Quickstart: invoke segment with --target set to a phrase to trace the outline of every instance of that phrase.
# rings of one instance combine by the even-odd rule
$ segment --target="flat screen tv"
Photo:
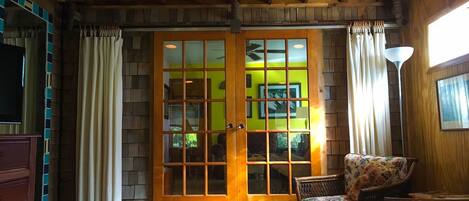
[[[25,49],[21,47],[3,44],[0,43],[0,124],[17,124],[21,123],[22,119],[22,114],[24,79],[24,73],[25,53]]]

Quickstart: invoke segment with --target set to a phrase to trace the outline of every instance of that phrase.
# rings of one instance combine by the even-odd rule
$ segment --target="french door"
[[[319,82],[318,75],[321,41],[320,32],[311,30],[296,30],[292,31],[248,31],[235,35],[228,32],[155,32],[155,45],[153,139],[153,200],[231,200],[295,200],[295,187],[293,178],[298,176],[317,175],[321,173],[321,159],[319,141],[317,132],[320,119],[318,113],[319,103]]]

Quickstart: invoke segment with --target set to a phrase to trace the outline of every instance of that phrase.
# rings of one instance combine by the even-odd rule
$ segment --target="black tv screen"
[[[24,68],[25,49],[21,47],[3,44],[0,43],[0,123],[21,123],[22,119],[23,92],[24,84],[23,74]]]

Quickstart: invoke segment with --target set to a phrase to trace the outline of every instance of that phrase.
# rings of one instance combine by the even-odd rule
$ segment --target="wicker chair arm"
[[[313,197],[327,196],[338,195],[344,195],[344,174],[339,174],[337,175],[319,176],[303,177],[299,177],[295,178],[296,184],[297,197],[299,201],[300,201],[306,198]]]

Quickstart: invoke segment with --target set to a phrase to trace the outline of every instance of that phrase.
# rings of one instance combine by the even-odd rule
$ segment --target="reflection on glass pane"
[[[208,193],[211,194],[225,194],[227,193],[226,186],[227,186],[226,181],[226,166],[222,165],[217,165],[219,166],[208,166]]]
[[[288,182],[289,176],[289,169],[288,165],[271,165],[270,168],[270,189],[272,194],[288,194],[289,192],[289,180]]]
[[[267,67],[285,67],[285,40],[267,40],[267,49],[268,47],[267,54]]]
[[[182,134],[164,134],[163,138],[164,152],[164,161],[165,163],[176,162],[182,162],[182,155],[183,141]]]
[[[269,130],[286,130],[287,128],[287,101],[268,101],[268,114],[269,126]],[[265,110],[261,109],[261,117],[265,117]],[[261,104],[261,107],[263,107],[263,104]]]
[[[288,66],[291,67],[306,67],[307,65],[307,48],[306,39],[289,39],[288,42],[288,49],[289,53],[288,58]]]
[[[196,194],[201,195],[199,194],[204,194],[204,189],[205,185],[204,180],[205,176],[205,170],[204,166],[187,166],[186,169],[186,190],[187,194]]]
[[[248,165],[248,193],[251,194],[267,194],[266,187],[267,178],[266,173],[266,169],[265,165]]]
[[[264,41],[262,40],[248,40],[246,44],[246,67],[264,67]]]
[[[191,133],[185,135],[186,149],[186,161],[189,162],[202,162],[206,160],[204,160],[205,142],[205,138],[204,134],[198,133]]]
[[[190,103],[186,103],[186,122],[185,120],[186,126],[186,132],[201,131],[205,130],[204,129],[205,124],[204,119],[204,103],[202,102],[188,102]]]
[[[290,113],[291,117],[290,122],[290,130],[308,130],[310,121],[309,116],[309,112],[308,101],[291,101],[290,104]]]
[[[166,131],[173,131],[178,132],[183,130],[182,117],[183,119],[183,104],[181,103],[176,103],[170,102],[172,103],[165,103],[164,110],[163,130]]]
[[[201,71],[188,71],[190,72],[185,72],[186,74],[186,82],[185,80],[186,88],[186,99],[197,99],[199,100],[204,99],[204,87],[204,73]]]
[[[208,130],[213,131],[223,131],[227,128],[225,128],[226,122],[225,102],[209,102],[208,105],[208,114],[209,114],[207,119],[208,123]]]
[[[165,195],[181,195],[182,193],[182,182],[183,176],[182,167],[180,166],[166,166],[164,169],[164,189]]]
[[[267,97],[270,98],[287,98],[286,81],[286,71],[282,70],[268,70],[267,73],[268,86]],[[263,86],[261,86],[261,89],[263,89]],[[262,95],[261,93],[261,97],[263,97]]]
[[[185,56],[186,68],[203,68],[204,62],[203,64],[204,58],[204,52],[203,41],[185,41]]]
[[[257,113],[261,110],[265,110],[264,107],[258,107],[261,105],[265,105],[265,101],[260,104],[262,102],[253,101],[247,101],[246,103],[247,113],[247,130],[251,131],[260,130],[265,130],[266,128],[266,119],[264,118],[259,118],[259,113]],[[252,116],[248,116],[250,113],[251,115]]]
[[[309,133],[290,133],[291,145],[291,160],[294,161],[309,161],[310,159],[310,137]]]
[[[265,74],[263,70],[256,70],[254,71],[246,71],[246,96],[250,96],[256,99],[260,98],[259,95],[259,94],[264,94],[264,91],[259,91],[260,89],[259,85],[264,85],[265,80]],[[263,95],[261,96],[264,97]]]
[[[287,133],[270,133],[269,136],[269,145],[270,157],[270,161],[288,161],[288,140]]]
[[[225,77],[225,72],[223,71],[208,71],[207,74],[207,81],[208,89],[207,87],[208,92],[207,99],[224,99],[225,97],[226,86]]]
[[[226,134],[224,133],[216,133],[208,135],[208,152],[209,162],[225,162],[226,160]]]
[[[264,133],[248,133],[248,154],[248,161],[266,161],[266,134]]]
[[[210,68],[224,68],[225,64],[225,43],[222,39],[218,41],[207,41],[207,61],[208,59],[207,67]]]
[[[180,41],[165,41],[164,44],[164,52],[163,50],[164,56],[164,60],[163,64],[165,68],[182,68],[182,42]]]
[[[292,179],[293,189],[296,189],[296,184],[294,178],[296,177],[300,177],[311,176],[311,168],[310,164],[292,164]]]
[[[306,70],[289,70],[288,72],[288,76],[290,88],[290,98],[308,98],[308,71]]]
[[[177,99],[182,100],[183,98],[183,92],[182,77],[182,73],[180,72],[165,72],[163,73],[164,85],[164,99],[167,100],[175,100]]]

